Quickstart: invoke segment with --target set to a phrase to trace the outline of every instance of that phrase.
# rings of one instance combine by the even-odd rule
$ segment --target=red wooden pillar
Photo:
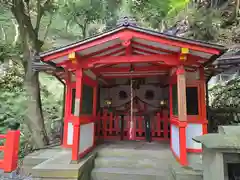
[[[200,120],[202,123],[202,130],[203,134],[207,134],[208,133],[208,129],[207,125],[208,126],[207,116],[206,105],[207,107],[206,102],[206,94],[205,90],[206,91],[205,82],[204,69],[202,67],[199,69],[200,73],[200,92],[199,90],[200,96]]]
[[[169,85],[169,107],[170,121],[170,123],[173,118],[173,111],[172,96],[172,82],[170,78]],[[170,124],[170,148],[172,151],[172,124]]]
[[[93,89],[93,108],[92,106],[93,110],[93,115],[92,113],[94,120],[94,124],[93,139],[94,137],[93,141],[94,145],[96,144],[96,140],[97,140],[96,136],[96,132],[98,132],[97,128],[98,128],[99,123],[98,122],[99,120],[97,114],[97,101],[98,95],[97,97],[98,91],[98,86],[94,86]]]
[[[187,164],[187,160],[186,141],[186,133],[187,117],[186,98],[186,79],[184,66],[179,66],[177,72],[177,85],[178,103],[178,111],[179,129],[179,133],[180,159],[180,164],[186,166]]]
[[[63,138],[63,142],[62,146],[65,147],[69,147],[68,143],[67,145],[68,129],[68,125],[69,117],[71,113],[71,92],[72,94],[71,89],[71,76],[70,72],[66,72],[66,76],[65,80],[66,84],[65,83],[66,88],[65,97],[65,105],[64,122],[64,127]]]
[[[72,155],[72,161],[77,161],[79,160],[80,140],[80,114],[81,106],[82,94],[83,72],[84,71],[80,68],[76,70],[76,91],[75,102],[74,119],[73,123],[74,127],[73,134],[73,138]]]

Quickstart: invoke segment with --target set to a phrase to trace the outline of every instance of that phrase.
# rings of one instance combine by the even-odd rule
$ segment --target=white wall
[[[79,149],[80,153],[81,153],[88,149],[88,148],[92,147],[94,139],[94,134],[93,136],[94,128],[94,123],[88,123],[90,124],[85,124],[80,126],[80,141],[79,146],[80,144],[80,151]]]
[[[93,134],[94,130],[94,123],[88,123],[90,124],[85,124],[80,126],[80,144],[79,142],[80,149],[80,153],[84,152],[86,150],[91,147],[94,143],[94,138]],[[68,125],[67,143],[68,145],[72,145],[73,143],[73,133],[74,131],[73,124],[69,122]]]
[[[172,149],[179,158],[180,156],[180,147],[179,132],[179,128],[174,125],[171,125],[171,141]]]
[[[201,136],[203,134],[202,129],[202,124],[197,124],[189,123],[186,128],[186,144],[187,148],[194,149],[201,149],[202,147],[201,143],[198,143],[194,141],[193,141],[192,137],[193,138],[197,136]]]
[[[70,121],[68,124],[67,140],[67,145],[72,145],[73,143],[73,128],[74,130],[73,125]]]

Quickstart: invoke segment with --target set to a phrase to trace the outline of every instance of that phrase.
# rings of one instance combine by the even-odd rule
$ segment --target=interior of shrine
[[[108,79],[109,85],[100,87],[99,106],[100,110],[104,110],[108,113],[113,113],[113,121],[114,122],[110,123],[110,118],[107,123],[108,129],[110,130],[105,138],[115,138],[123,140],[144,140],[151,141],[153,137],[154,140],[167,139],[169,138],[168,131],[169,133],[168,122],[166,127],[167,135],[168,136],[164,137],[164,126],[162,121],[156,117],[160,116],[163,110],[167,110],[168,91],[168,87],[165,74],[152,76],[148,76],[144,77],[144,74],[140,76],[136,75],[135,67],[139,67],[141,65],[147,67],[147,64],[134,65],[122,64],[121,66],[129,67],[129,74],[125,75],[121,74],[118,75],[118,78],[112,78]],[[149,67],[153,67],[150,64]]]

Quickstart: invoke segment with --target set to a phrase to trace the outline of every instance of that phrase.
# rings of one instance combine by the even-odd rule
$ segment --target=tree
[[[105,28],[106,30],[113,29],[115,27],[116,27],[117,22],[119,18],[119,9],[120,9],[122,5],[122,1],[120,0],[114,0],[116,1],[108,0],[104,0],[103,7],[104,11],[103,18],[104,21],[102,22],[104,23],[106,28]]]
[[[189,0],[166,0],[162,1],[156,0],[135,0],[133,4],[133,10],[136,15],[137,13],[138,20],[141,21],[141,19],[146,23],[148,23],[153,29],[157,29],[162,30],[162,25],[164,25],[164,22],[167,18],[175,16],[176,14],[187,6],[189,2]]]
[[[24,85],[28,95],[27,108],[25,114],[25,120],[31,132],[35,145],[39,148],[44,147],[48,142],[47,134],[45,129],[41,103],[39,83],[38,77],[39,73],[32,70],[32,63],[34,59],[34,55],[40,52],[44,42],[40,39],[42,34],[39,33],[42,32],[41,25],[41,21],[44,16],[54,13],[56,8],[56,2],[53,0],[0,0],[0,3],[6,7],[11,12],[13,16],[16,20],[19,29],[21,49],[23,54],[22,63],[24,68],[25,76],[24,81]]]
[[[80,29],[83,35],[79,38],[81,39],[85,39],[88,35],[88,26],[89,24],[100,20],[103,15],[103,4],[104,4],[103,0],[66,0],[65,2],[61,4],[60,12],[61,16],[65,19],[66,23],[66,32],[68,28],[68,27],[72,25],[72,26],[77,25]]]

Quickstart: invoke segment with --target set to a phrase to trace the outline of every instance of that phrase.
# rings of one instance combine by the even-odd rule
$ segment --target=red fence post
[[[103,116],[103,139],[105,140],[107,137],[107,129],[108,131],[107,127],[108,113],[107,111],[104,111]]]
[[[157,112],[157,116],[155,117],[157,120],[157,136],[159,136],[160,138],[161,134],[162,128],[161,130],[162,126],[161,128],[161,116],[159,112]]]
[[[19,149],[20,131],[18,130],[11,130],[7,132],[6,137],[6,141],[4,147],[4,155],[3,164],[4,172],[10,172],[14,171],[17,167],[18,163],[18,153]]]
[[[109,135],[111,136],[113,132],[113,112],[110,112],[109,122],[110,120],[109,125]]]
[[[169,132],[168,127],[169,126],[168,123],[169,123],[168,120],[168,112],[165,110],[164,109],[162,113],[164,125],[164,139],[166,140],[170,139],[168,137]]]

